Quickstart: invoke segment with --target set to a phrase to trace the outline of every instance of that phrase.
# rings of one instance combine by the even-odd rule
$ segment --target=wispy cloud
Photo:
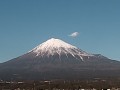
[[[77,32],[73,32],[73,33],[68,36],[75,37],[76,37],[80,34]]]

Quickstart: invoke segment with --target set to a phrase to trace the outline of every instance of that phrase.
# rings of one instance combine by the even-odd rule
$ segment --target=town
[[[94,80],[85,80],[87,81],[83,80],[85,81],[79,80],[75,80],[71,81],[67,80],[66,81],[62,80],[58,80],[44,81],[23,81],[25,82],[21,81],[1,81],[0,84],[0,90],[120,90],[120,81],[118,80],[104,80],[96,79]]]

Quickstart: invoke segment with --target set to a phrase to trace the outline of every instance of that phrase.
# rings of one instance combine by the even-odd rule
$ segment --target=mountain
[[[80,79],[84,79],[103,78],[119,78],[120,76],[120,62],[118,61],[112,60],[100,54],[91,54],[84,51],[78,48],[59,39],[52,38],[41,44],[36,47],[27,53],[23,55],[8,61],[1,64],[0,67],[0,79],[5,80],[45,80],[62,79],[71,80]]]

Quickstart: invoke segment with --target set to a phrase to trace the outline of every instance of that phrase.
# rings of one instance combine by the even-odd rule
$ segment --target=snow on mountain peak
[[[59,39],[52,38],[43,43],[38,46],[38,50],[40,48],[46,49],[44,48],[58,48],[62,47],[67,48],[76,48],[76,47],[64,42],[65,41],[63,41]]]
[[[52,38],[50,39],[45,42],[44,42],[33,49],[32,52],[36,53],[36,56],[41,56],[48,55],[46,56],[53,55],[56,53],[59,54],[59,57],[61,54],[65,54],[67,57],[67,54],[71,54],[74,58],[76,55],[78,56],[82,59],[81,55],[82,56],[91,56],[91,54],[89,54],[81,50],[74,46],[63,41],[59,39]]]

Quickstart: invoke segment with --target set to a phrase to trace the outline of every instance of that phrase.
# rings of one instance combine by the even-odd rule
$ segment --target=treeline
[[[17,90],[19,88],[21,90],[44,90],[46,89],[51,90],[55,89],[55,90],[59,89],[72,90],[78,89],[76,90],[83,89],[92,89],[94,88],[98,90],[105,89],[110,88],[108,89],[113,88],[120,88],[120,81],[118,80],[109,80],[111,81],[107,80],[91,80],[87,81],[89,80],[83,81],[76,80],[74,81],[36,81],[30,82],[32,81],[28,82],[19,83],[17,82],[13,82],[9,83],[3,82],[0,83],[0,90],[4,89],[8,89],[15,90],[15,89]]]

